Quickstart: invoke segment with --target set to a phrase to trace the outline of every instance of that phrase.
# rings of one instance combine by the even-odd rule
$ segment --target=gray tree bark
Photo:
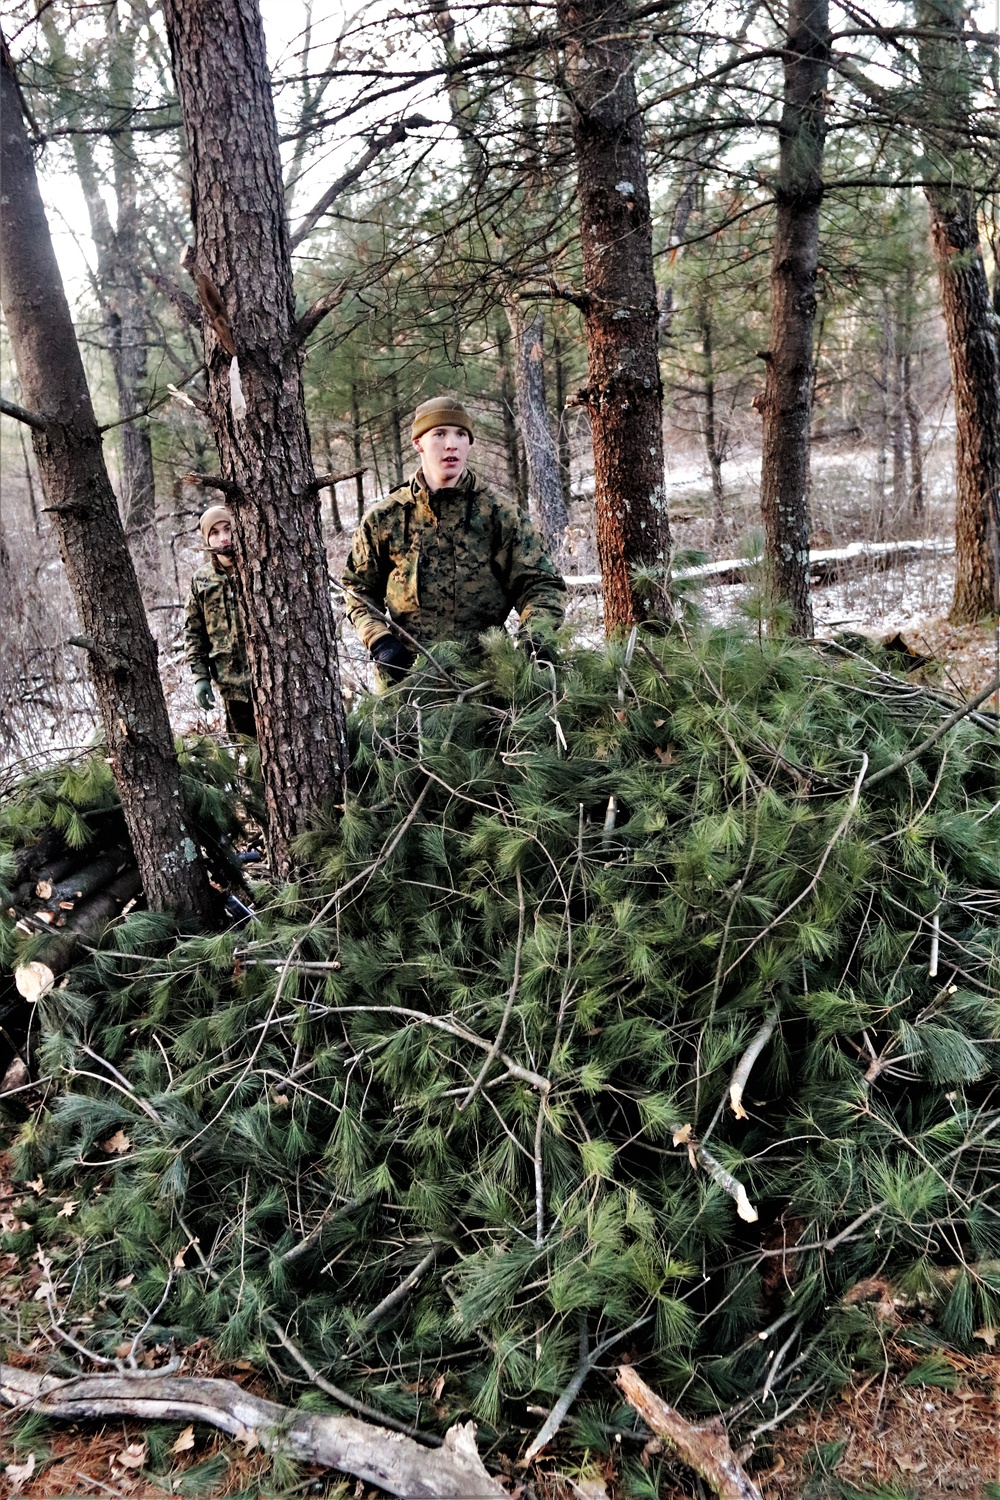
[[[117,212],[113,227],[102,192],[91,136],[75,131],[71,142],[97,255],[97,288],[117,390],[122,451],[121,508],[127,536],[144,590],[151,598],[157,594],[160,576],[160,552],[156,524],[155,482],[150,431],[142,415],[147,397],[147,347],[149,334],[146,293],[140,270],[141,218],[138,204],[134,136],[127,124],[117,125],[111,140],[114,162],[113,180]],[[110,54],[108,99],[116,121],[129,121],[133,115],[136,27],[122,27],[116,3],[106,11]],[[41,14],[54,68],[67,71],[67,88],[79,89],[51,8]]]
[[[771,332],[762,409],[764,419],[761,490],[767,568],[774,602],[787,610],[790,631],[797,634],[812,634],[813,622],[809,588],[809,444],[813,385],[819,207],[823,194],[822,170],[825,132],[825,98],[830,43],[828,0],[790,0],[785,44],[783,112],[779,126],[779,160],[775,238],[771,270]]]
[[[611,633],[646,617],[669,618],[670,535],[664,481],[661,382],[658,355],[658,309],[652,257],[652,232],[641,113],[638,106],[629,12],[624,0],[557,0],[557,16],[565,60],[565,85],[571,107],[585,288],[582,302],[588,347],[587,403],[593,436],[598,556],[601,564],[605,630]],[[637,588],[635,569],[643,568],[649,581]]]
[[[290,256],[276,124],[257,0],[167,0],[163,8],[188,146],[195,236],[194,269],[203,306],[210,410],[227,498],[234,514],[237,576],[244,609],[272,859],[282,876],[292,868],[291,840],[308,827],[317,808],[342,801],[347,752],[334,623],[301,380],[301,338],[296,328]]]
[[[518,413],[527,456],[529,503],[551,553],[557,558],[562,550],[567,519],[558,453],[550,421],[545,389],[543,340],[544,326],[541,310],[536,309],[528,319],[520,302],[508,302],[507,310],[515,351],[514,368]]]
[[[36,459],[81,622],[80,645],[86,650],[104,728],[108,753],[148,904],[155,910],[172,910],[197,925],[208,922],[213,907],[206,873],[186,815],[178,766],[152,639],[117,506],[105,466],[101,440],[39,190],[11,57],[0,39],[0,162],[5,208],[0,246],[0,278],[5,316],[25,401],[43,425],[31,428]]]

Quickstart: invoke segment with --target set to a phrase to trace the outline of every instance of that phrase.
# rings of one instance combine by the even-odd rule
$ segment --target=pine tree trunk
[[[347,751],[333,615],[305,413],[277,135],[260,15],[256,0],[208,0],[197,6],[166,0],[164,12],[189,151],[196,268],[203,297],[209,289],[224,309],[223,319],[204,323],[210,413],[234,519],[237,576],[244,607],[272,860],[282,876],[291,868],[290,840],[308,826],[316,808],[341,801]],[[246,416],[237,416],[231,394],[231,361],[216,328],[237,352]]]
[[[625,0],[557,0],[557,16],[565,54],[566,85],[571,103],[585,291],[583,304],[588,350],[587,402],[593,437],[598,554],[602,571],[605,631],[612,632],[647,616],[667,618],[670,612],[669,587],[670,537],[663,469],[662,390],[658,357],[658,312],[652,253],[652,233],[642,123],[636,94],[634,48],[629,36],[630,16]],[[638,589],[632,573],[637,566],[650,571],[652,581]]]
[[[398,375],[395,360],[395,334],[390,300],[387,310],[387,330],[390,361],[388,380],[390,399],[390,434],[392,443],[393,463],[393,485],[397,486],[403,483],[405,471],[402,437],[403,415],[399,388]]]
[[[559,461],[547,405],[544,378],[542,313],[538,311],[527,321],[520,303],[510,302],[507,309],[514,345],[514,366],[518,413],[528,466],[529,506],[533,509],[549,550],[556,556],[561,552],[567,520],[559,469]]]
[[[931,214],[931,238],[939,279],[951,368],[956,427],[956,584],[950,617],[953,623],[970,623],[996,612],[996,578],[989,524],[1000,521],[1000,353],[994,331],[989,288],[979,239],[974,190],[962,182],[976,180],[976,162],[966,143],[973,107],[970,61],[963,39],[965,12],[962,0],[917,0],[917,25],[924,29],[919,42],[922,115],[927,121],[927,153],[939,167],[940,182],[924,187]]]
[[[0,260],[4,312],[26,405],[45,419],[45,431],[32,430],[36,458],[78,610],[111,763],[147,901],[154,910],[173,910],[197,924],[209,921],[212,903],[206,873],[186,819],[178,765],[152,641],[113,491],[105,467],[101,441],[39,191],[10,56],[3,45],[0,66],[0,112],[2,116],[2,175],[5,205]]]
[[[775,240],[771,270],[771,330],[763,406],[763,440],[761,502],[768,570],[774,601],[788,608],[792,633],[811,634],[813,627],[808,574],[810,521],[808,504],[810,424],[813,378],[819,207],[823,193],[822,169],[825,127],[825,96],[829,51],[828,0],[790,0],[784,69],[784,105],[779,130],[779,160]]]

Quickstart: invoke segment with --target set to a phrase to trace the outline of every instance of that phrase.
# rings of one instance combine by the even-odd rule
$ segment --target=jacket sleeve
[[[185,655],[196,681],[212,678],[209,666],[210,644],[200,600],[197,594],[193,579],[185,606],[183,635]]]
[[[364,518],[354,534],[351,551],[342,576],[342,584],[346,594],[346,614],[367,650],[382,638],[391,637],[391,631],[372,609],[384,611],[389,568],[387,556],[380,537],[376,518],[369,514]]]
[[[566,584],[550,559],[541,536],[529,518],[516,514],[508,520],[503,550],[505,585],[513,606],[517,611],[523,629],[529,630],[538,623],[556,630],[564,621],[567,593]]]

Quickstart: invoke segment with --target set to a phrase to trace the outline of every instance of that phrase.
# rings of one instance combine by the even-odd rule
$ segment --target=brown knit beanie
[[[462,428],[469,434],[470,442],[474,442],[474,433],[472,419],[461,401],[451,396],[440,396],[429,399],[416,407],[411,432],[413,441],[437,426],[454,426]]]
[[[216,504],[207,508],[201,516],[199,523],[200,532],[207,547],[209,534],[213,526],[222,521],[227,521],[232,525],[233,517],[226,505]]]

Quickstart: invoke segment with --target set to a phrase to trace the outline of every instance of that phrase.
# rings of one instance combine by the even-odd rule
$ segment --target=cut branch
[[[945,734],[965,717],[976,710],[1000,689],[1000,676],[992,680],[982,691],[954,712],[928,736],[914,748],[896,758],[887,766],[882,768],[867,779],[864,783],[866,790],[880,782],[920,757],[935,745]]]
[[[234,482],[219,476],[206,475],[197,473],[190,473],[183,476],[182,483],[188,485],[219,490],[229,498],[238,498],[241,493],[239,486]]]
[[[487,1472],[476,1449],[474,1424],[458,1424],[449,1429],[440,1449],[426,1449],[407,1437],[352,1417],[311,1414],[253,1396],[231,1381],[184,1376],[126,1375],[88,1375],[65,1381],[0,1364],[0,1405],[68,1421],[130,1417],[153,1421],[201,1421],[243,1440],[253,1436],[266,1451],[349,1474],[397,1496],[504,1499],[506,1492]]]
[[[367,466],[362,466],[352,470],[339,473],[327,473],[316,476],[311,486],[313,491],[318,492],[324,489],[333,487],[340,482],[357,478],[368,472]]]
[[[735,1459],[721,1424],[713,1423],[695,1426],[685,1419],[650,1389],[632,1367],[622,1366],[616,1380],[629,1403],[658,1437],[670,1444],[685,1464],[694,1470],[720,1500],[761,1500],[760,1491]]]

